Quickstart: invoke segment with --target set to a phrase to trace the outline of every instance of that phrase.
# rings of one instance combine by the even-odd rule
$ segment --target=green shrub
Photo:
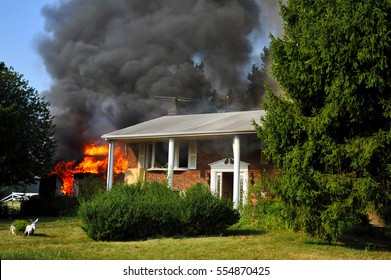
[[[78,213],[82,220],[83,224],[83,228],[86,232],[88,236],[96,240],[119,240],[124,238],[128,224],[131,222],[131,219],[136,219],[135,215],[130,210],[129,204],[133,204],[131,192],[137,190],[135,189],[116,186],[108,193],[96,195],[91,201],[81,203]]]
[[[238,211],[233,209],[232,201],[225,199],[221,199],[211,193],[205,185],[198,184],[186,191],[182,198],[182,212],[181,221],[183,234],[188,236],[199,235],[209,235],[218,234],[225,230],[229,226],[234,224],[239,221],[240,216]]]
[[[79,210],[79,214],[83,222],[83,228],[86,232],[88,236],[95,240],[118,240],[141,239],[161,235],[170,235],[177,231],[179,227],[179,220],[174,216],[179,210],[179,202],[176,194],[168,189],[168,188],[157,183],[151,183],[144,186],[140,183],[131,186],[121,185],[117,185],[109,192],[98,195],[91,201],[82,203]]]
[[[84,177],[86,178],[78,179],[78,197],[80,202],[86,201],[90,201],[95,195],[104,193],[106,189],[106,185],[104,181],[103,181],[101,177]]]
[[[214,234],[220,232],[240,218],[238,212],[232,209],[232,203],[221,200],[209,193],[205,187],[199,186],[189,190],[182,196],[163,185],[156,182],[143,184],[139,183],[131,186],[117,185],[109,192],[97,195],[90,201],[82,202],[79,211],[84,229],[89,237],[95,240],[123,240],[142,239],[159,236]]]
[[[260,186],[252,186],[249,191],[249,198],[247,204],[243,207],[242,212],[242,216],[239,225],[240,227],[251,228],[266,230],[278,230],[285,229],[289,228],[289,224],[287,220],[287,215],[285,207],[282,201],[268,193],[264,193],[264,187]]]
[[[17,235],[24,235],[25,230],[27,226],[31,224],[32,223],[26,220],[16,220],[10,225],[15,227],[14,233]]]
[[[141,234],[140,237],[159,236],[157,235],[169,236],[178,234],[181,228],[180,218],[179,214],[181,210],[180,205],[179,194],[174,192],[165,185],[156,182],[152,182],[143,187],[144,192],[140,198],[139,202],[142,206],[140,213],[140,218],[142,226],[139,227],[145,232]]]
[[[78,199],[75,197],[70,197],[66,196],[51,198],[42,198],[38,196],[34,196],[29,199],[22,202],[21,204],[20,215],[25,216],[49,216],[53,217],[76,216],[79,205]]]

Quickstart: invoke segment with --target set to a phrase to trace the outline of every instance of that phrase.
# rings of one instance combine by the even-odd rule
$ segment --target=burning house
[[[245,102],[243,93],[247,90],[247,76],[252,64],[260,64],[259,56],[268,39],[269,33],[275,33],[278,19],[278,0],[177,1],[168,0],[156,1],[134,1],[70,0],[47,5],[41,10],[45,20],[45,32],[37,41],[37,48],[53,82],[45,95],[49,101],[56,128],[57,151],[55,160],[81,160],[84,145],[94,143],[102,134],[158,117],[166,113],[170,106],[169,102],[162,102],[154,97],[185,96],[199,101],[188,105],[185,112],[194,114],[215,112],[219,110],[217,102],[230,103],[229,111],[259,109],[259,104]]]
[[[45,21],[46,34],[37,40],[37,48],[53,81],[47,94],[56,127],[57,151],[54,160],[61,161],[54,171],[62,182],[61,194],[73,195],[75,174],[106,174],[107,159],[102,155],[89,155],[85,153],[85,145],[93,143],[104,133],[132,125],[143,124],[166,113],[170,106],[169,102],[162,102],[155,97],[186,96],[187,100],[198,100],[178,109],[178,113],[204,114],[224,110],[230,111],[251,110],[260,106],[248,96],[246,74],[254,63],[259,64],[259,55],[270,33],[276,33],[279,29],[278,2],[273,0],[181,1],[131,1],[71,0],[45,6],[42,10]],[[211,171],[217,169],[218,161],[233,155],[231,149],[234,130],[231,135],[211,135],[211,140],[193,134],[187,137],[159,134],[157,138],[134,139],[130,133],[129,139],[113,138],[108,134],[107,140],[117,145],[110,145],[110,154],[115,160],[109,164],[109,182],[113,181],[111,175],[126,173],[125,182],[132,182],[136,178],[146,179],[165,178],[167,170],[173,173],[173,189],[185,188],[191,183],[179,183],[180,179],[196,174],[198,180],[214,182]],[[183,155],[187,142],[197,153],[187,158],[196,158],[196,168],[168,168],[168,152],[175,150],[173,163],[182,166],[186,159]],[[211,146],[209,150],[215,149],[215,155],[203,163],[203,144]],[[116,151],[121,144],[127,144],[120,153],[127,157],[117,164],[123,167],[115,171],[119,156]],[[97,169],[85,169],[87,158],[92,160]],[[244,138],[256,136],[254,131],[239,137],[242,147]],[[221,152],[217,147],[224,139],[227,149]],[[149,162],[142,162],[143,152]],[[253,163],[240,159],[252,168]],[[160,151],[165,151],[162,156],[160,161]],[[232,176],[223,171],[225,177]],[[169,141],[172,136],[176,143]]]
[[[232,199],[236,206],[243,202],[249,185],[255,183],[268,173],[272,173],[272,167],[262,156],[260,144],[252,122],[257,121],[266,113],[262,110],[249,111],[183,115],[169,115],[154,119],[103,135],[102,138],[109,142],[108,160],[107,187],[108,191],[113,185],[114,163],[116,161],[115,144],[124,142],[126,149],[127,166],[124,179],[125,183],[133,183],[139,180],[167,182],[170,188],[177,191],[183,190],[199,182],[207,184],[213,193]]]
[[[108,161],[107,160],[108,149],[107,145],[86,144],[84,151],[84,157],[82,161],[78,163],[74,160],[68,161],[62,161],[57,163],[53,171],[49,174],[49,178],[56,177],[61,181],[61,186],[59,194],[71,196],[78,196],[78,181],[83,178],[92,176],[94,177],[98,176],[102,177],[106,175],[107,165]],[[128,163],[126,158],[125,158],[123,149],[119,146],[113,151],[116,159],[112,166],[114,174],[121,174],[125,173]]]

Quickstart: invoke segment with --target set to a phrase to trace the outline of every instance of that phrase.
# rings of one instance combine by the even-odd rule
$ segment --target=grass
[[[335,260],[346,259],[353,260],[362,259],[366,260],[391,259],[391,245],[378,240],[372,240],[368,242],[355,238],[336,244],[328,244],[307,236],[303,233],[296,233],[288,230],[267,232],[263,231],[238,229],[230,230],[223,236],[219,236],[192,238],[164,238],[141,241],[123,242],[97,242],[89,239],[80,226],[80,220],[76,218],[48,218],[40,217],[34,237],[13,236],[9,230],[12,220],[0,220],[0,259],[5,260],[17,259],[40,260],[174,260],[226,260],[231,259],[235,260],[250,259],[287,260],[291,259],[304,260]]]

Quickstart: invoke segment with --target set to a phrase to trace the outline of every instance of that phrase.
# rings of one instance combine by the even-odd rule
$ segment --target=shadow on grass
[[[265,234],[266,232],[261,230],[249,229],[228,229],[223,232],[224,233],[212,235],[196,235],[192,236],[180,235],[171,236],[171,238],[176,239],[183,239],[196,238],[215,237],[219,237],[242,236],[257,236]],[[144,239],[147,240],[152,239],[165,238],[164,236],[158,236],[156,237]]]
[[[364,251],[372,251],[391,252],[391,229],[374,227],[366,227],[360,228],[352,229],[348,231],[340,238],[340,242],[336,243],[329,243],[325,241],[309,241],[305,244],[315,245],[328,246],[340,246],[352,249]]]
[[[253,229],[228,229],[221,235],[224,236],[256,236],[263,235],[267,232],[266,231]]]
[[[355,230],[344,235],[341,239],[343,246],[359,250],[372,251],[382,251],[391,252],[391,229],[384,228],[378,227],[370,227],[362,229]]]
[[[50,237],[50,236],[44,233],[33,233],[35,234],[31,236],[34,237],[42,237],[47,238],[45,237]]]

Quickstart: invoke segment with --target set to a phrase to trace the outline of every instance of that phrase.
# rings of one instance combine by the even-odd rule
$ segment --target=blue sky
[[[45,69],[43,62],[36,48],[35,43],[36,39],[39,35],[44,33],[44,19],[41,13],[42,7],[47,4],[54,4],[58,0],[0,0],[0,24],[1,28],[0,39],[0,61],[3,61],[8,67],[12,66],[16,72],[23,75],[25,80],[29,81],[29,86],[33,87],[39,92],[49,89],[51,80]]]

